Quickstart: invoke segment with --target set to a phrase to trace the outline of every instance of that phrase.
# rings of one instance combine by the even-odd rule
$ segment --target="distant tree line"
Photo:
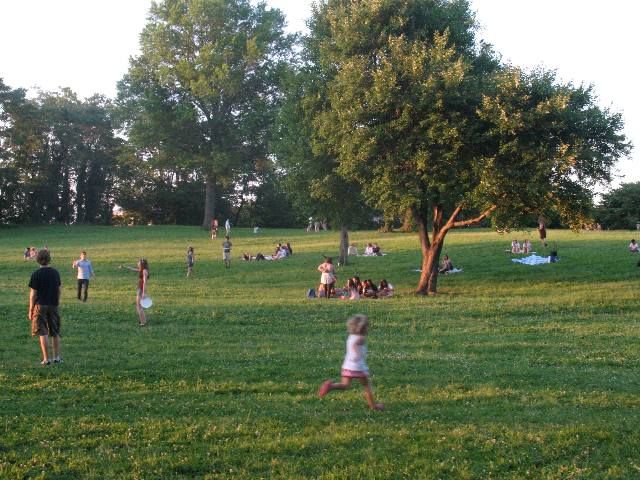
[[[341,260],[345,262],[349,228],[368,225],[374,216],[382,217],[387,228],[401,224],[418,232],[423,259],[418,293],[436,293],[438,259],[447,233],[455,228],[489,223],[499,229],[530,226],[543,216],[576,228],[593,217],[593,189],[609,183],[614,162],[630,153],[620,114],[598,107],[592,87],[560,83],[552,71],[526,71],[503,62],[493,48],[478,38],[474,14],[467,0],[319,0],[313,7],[307,36],[285,35],[283,13],[249,0],[165,0],[153,3],[140,42],[140,54],[132,59],[113,102],[98,96],[81,102],[68,90],[27,99],[23,90],[0,85],[0,156],[2,200],[0,222],[110,222],[115,204],[128,214],[127,221],[210,225],[211,218],[231,218],[235,224],[271,226],[302,225],[308,216],[327,218],[341,233]]]
[[[601,201],[594,211],[594,220],[606,229],[631,229],[635,230],[640,223],[640,182],[623,184],[603,196]]]
[[[28,99],[24,89],[11,89],[0,80],[0,223],[110,223],[118,175],[117,156],[123,141],[115,137],[108,110],[110,101],[98,95],[81,102],[73,92],[65,89],[56,93],[41,93],[36,99]]]

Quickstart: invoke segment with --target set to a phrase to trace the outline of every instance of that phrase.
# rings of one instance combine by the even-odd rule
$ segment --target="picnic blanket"
[[[534,254],[527,257],[517,258],[512,259],[512,262],[517,263],[528,265],[538,265],[551,263],[550,257],[542,257]]]

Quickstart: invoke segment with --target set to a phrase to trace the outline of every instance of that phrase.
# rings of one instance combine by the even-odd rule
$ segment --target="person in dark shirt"
[[[32,336],[38,336],[43,358],[41,364],[45,366],[51,363],[48,352],[49,338],[52,337],[53,353],[53,363],[62,363],[60,352],[60,338],[61,322],[58,309],[61,292],[61,282],[59,272],[55,269],[49,266],[51,260],[49,250],[45,249],[38,252],[36,260],[41,267],[32,273],[29,284],[30,290],[28,318],[31,322]]]
[[[222,245],[223,249],[223,261],[226,268],[230,268],[231,258],[231,252],[232,244],[229,238],[229,235],[225,235],[225,240]],[[227,222],[228,224],[228,219]]]

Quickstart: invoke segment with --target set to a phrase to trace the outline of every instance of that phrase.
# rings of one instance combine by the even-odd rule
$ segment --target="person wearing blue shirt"
[[[77,298],[86,302],[88,294],[89,279],[95,275],[91,262],[87,258],[86,251],[82,251],[81,254],[80,259],[73,262],[73,268],[77,269]],[[84,295],[82,295],[82,291],[84,291]]]

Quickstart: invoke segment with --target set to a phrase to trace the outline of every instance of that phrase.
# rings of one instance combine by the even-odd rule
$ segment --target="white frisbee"
[[[143,308],[147,309],[151,307],[153,303],[151,297],[147,296],[145,297],[144,297],[140,300],[140,304]]]

